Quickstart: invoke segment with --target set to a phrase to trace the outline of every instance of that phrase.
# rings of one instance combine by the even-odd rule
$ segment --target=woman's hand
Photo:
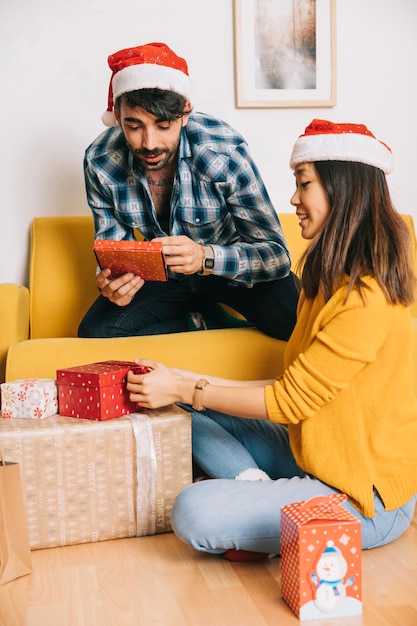
[[[195,379],[189,378],[179,374],[162,363],[141,359],[136,361],[137,365],[145,366],[150,370],[145,374],[134,374],[131,370],[128,374],[127,379],[127,388],[129,392],[130,401],[138,403],[143,408],[155,409],[178,402],[190,404],[194,393]]]

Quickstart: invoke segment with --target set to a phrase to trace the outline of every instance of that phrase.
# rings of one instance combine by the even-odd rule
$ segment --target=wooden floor
[[[231,564],[220,557],[200,554],[188,548],[171,534],[33,551],[33,573],[0,587],[0,626],[292,626],[300,623],[280,597],[280,562],[278,558],[262,563]],[[417,514],[411,528],[393,544],[363,553],[363,616],[359,617],[302,622],[309,626],[392,626],[417,626]]]

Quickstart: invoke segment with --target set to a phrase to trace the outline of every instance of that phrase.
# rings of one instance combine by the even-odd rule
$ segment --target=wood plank
[[[283,601],[280,594],[280,562],[278,558],[256,563],[230,563],[218,556],[197,553],[184,544],[173,533],[156,536],[126,539],[33,551],[33,573],[0,587],[0,626],[197,626],[277,626],[294,626],[300,622]],[[417,514],[411,527],[400,539],[386,546],[363,552],[363,617],[343,618],[343,626],[417,626]],[[309,620],[308,626],[340,626],[340,619]]]

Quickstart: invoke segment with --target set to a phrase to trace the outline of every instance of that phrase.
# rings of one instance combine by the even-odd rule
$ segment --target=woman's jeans
[[[336,489],[303,472],[297,467],[289,445],[287,427],[264,420],[241,419],[207,410],[205,414],[192,412],[192,425],[193,456],[196,463],[214,479],[198,482],[185,488],[177,497],[172,512],[172,525],[175,532],[183,541],[198,550],[214,553],[221,553],[231,548],[270,553],[280,553],[280,508],[287,504],[308,499],[314,496],[338,493]],[[364,517],[347,500],[342,505],[362,522],[362,548],[367,549],[383,545],[396,539],[409,527],[414,515],[416,495],[396,510],[386,511],[377,493],[374,494],[375,518]],[[247,468],[261,468],[272,478],[266,481],[232,480]]]

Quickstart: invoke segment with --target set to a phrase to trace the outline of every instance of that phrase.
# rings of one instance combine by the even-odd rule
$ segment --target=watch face
[[[210,269],[211,271],[214,267],[214,259],[212,258],[206,258],[204,262],[205,269]]]

